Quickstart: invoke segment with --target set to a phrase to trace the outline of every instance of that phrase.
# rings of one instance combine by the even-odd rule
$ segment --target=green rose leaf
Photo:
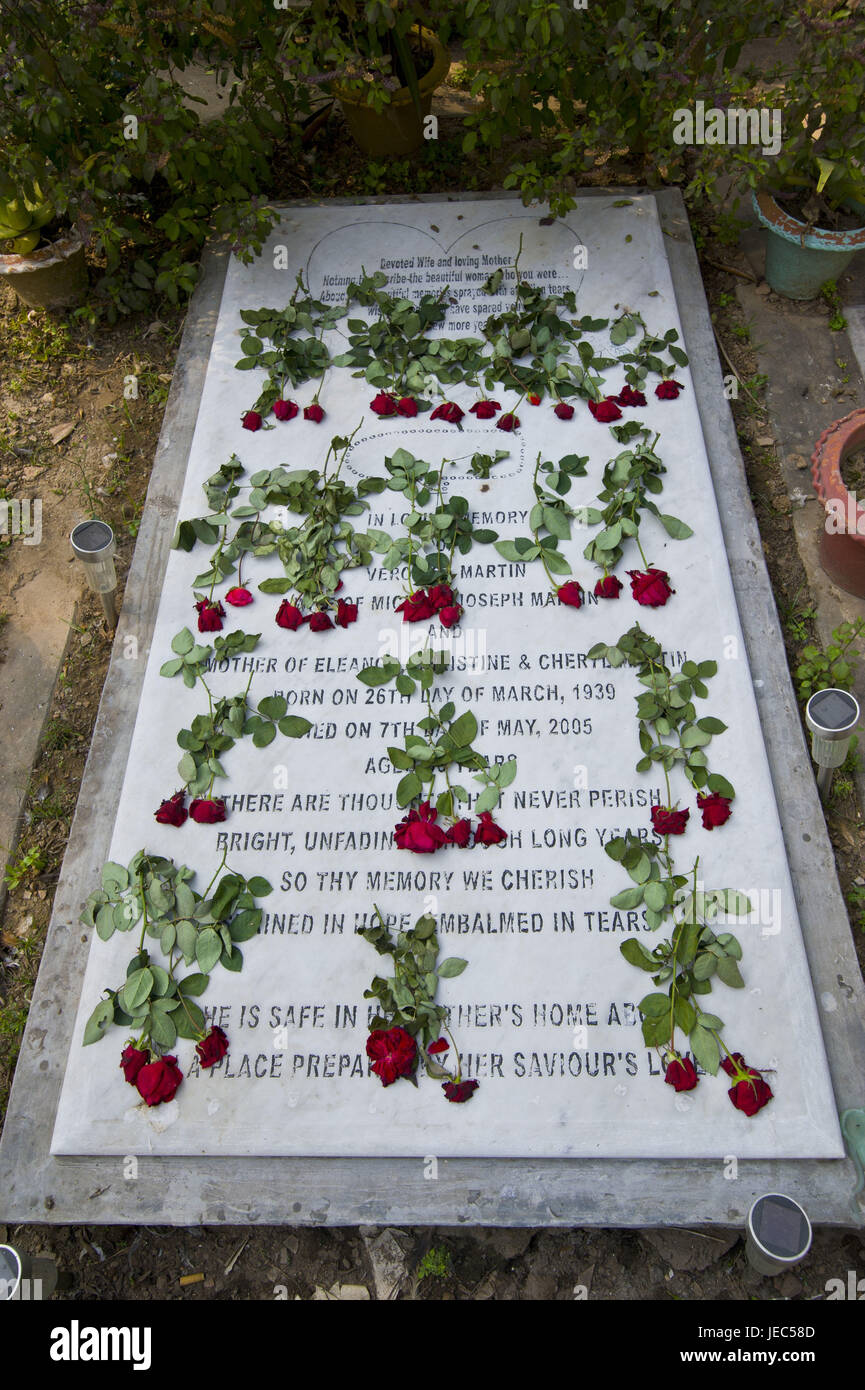
[[[451,957],[444,960],[439,966],[436,972],[440,979],[453,978],[463,973],[467,966],[467,962],[464,958]]]
[[[83,1039],[83,1045],[89,1045],[101,1039],[114,1019],[115,1008],[113,998],[100,1001],[91,1014],[85,1027]]]

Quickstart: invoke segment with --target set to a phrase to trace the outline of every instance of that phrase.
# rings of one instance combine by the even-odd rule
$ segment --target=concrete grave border
[[[702,1160],[603,1160],[441,1159],[436,1180],[425,1180],[425,1162],[415,1159],[139,1157],[136,1179],[124,1180],[122,1157],[52,1157],[49,1147],[90,939],[76,921],[107,854],[229,258],[226,248],[210,248],[204,256],[202,279],[190,304],[114,645],[0,1143],[0,1220],[7,1222],[178,1225],[429,1225],[658,1227],[668,1225],[743,1225],[751,1203],[760,1194],[779,1190],[801,1202],[815,1225],[865,1225],[865,1209],[851,1202],[856,1176],[852,1160],[742,1160],[735,1181],[724,1178],[725,1163]],[[654,191],[666,243],[758,705],[838,1109],[865,1106],[865,994],[788,669],[779,622],[714,342],[713,332],[682,196],[678,190]],[[348,205],[442,201],[441,193],[414,197],[327,200]],[[576,197],[648,194],[652,189],[581,189]],[[497,192],[451,195],[449,201],[517,198]],[[138,640],[138,660],[123,658],[125,637]],[[317,206],[319,200],[299,200],[287,206]]]

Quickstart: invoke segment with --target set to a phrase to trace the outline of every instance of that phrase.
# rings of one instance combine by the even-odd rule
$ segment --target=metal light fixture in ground
[[[819,769],[817,783],[821,796],[825,798],[828,794],[834,770],[842,765],[846,758],[852,736],[860,717],[860,708],[857,700],[849,692],[836,688],[826,688],[814,693],[808,701],[805,712],[806,724],[812,736],[812,756]]]
[[[791,1198],[780,1194],[768,1194],[757,1198],[749,1212],[746,1225],[746,1256],[751,1266],[761,1274],[771,1277],[784,1272],[803,1259],[810,1249],[812,1237],[811,1223],[804,1209]]]
[[[73,528],[70,539],[75,556],[83,564],[85,577],[90,588],[99,594],[108,626],[113,629],[116,625],[117,617],[114,596],[117,580],[114,562],[115,542],[113,531],[107,523],[93,519],[79,523]]]

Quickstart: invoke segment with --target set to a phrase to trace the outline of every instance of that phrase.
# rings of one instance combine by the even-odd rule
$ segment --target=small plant
[[[47,867],[47,859],[40,846],[34,846],[18,858],[17,862],[10,862],[6,869],[4,876],[5,881],[10,890],[16,890],[25,878],[34,877],[43,872]]]
[[[829,280],[821,288],[821,296],[832,312],[828,325],[830,330],[834,332],[843,331],[847,326],[847,321],[843,313],[843,308],[836,282]]]
[[[816,617],[816,610],[811,607],[807,607],[799,610],[792,607],[784,617],[784,625],[792,638],[799,646],[808,639],[810,625]]]
[[[423,1257],[418,1267],[417,1274],[418,1283],[425,1278],[446,1279],[452,1276],[453,1272],[452,1260],[450,1254],[446,1248],[433,1246]]]
[[[865,884],[855,883],[847,891],[846,896],[851,922],[858,926],[861,931],[865,931]]]
[[[853,681],[858,658],[850,652],[851,645],[865,632],[865,620],[859,618],[853,623],[845,621],[833,630],[831,644],[825,652],[813,644],[805,645],[800,654],[800,660],[794,672],[800,700],[805,701],[818,689],[832,687],[849,690]]]

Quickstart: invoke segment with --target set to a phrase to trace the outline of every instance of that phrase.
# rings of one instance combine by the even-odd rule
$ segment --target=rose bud
[[[469,845],[471,832],[471,823],[469,819],[464,818],[457,821],[450,827],[446,833],[446,839],[447,843],[460,847],[466,847]]]
[[[622,413],[618,406],[613,398],[606,398],[600,402],[588,401],[588,407],[595,420],[601,423],[610,423],[621,418]]]
[[[514,413],[509,412],[502,415],[497,422],[497,428],[507,432],[514,432],[520,427],[520,419]]]
[[[336,624],[344,629],[354,622],[358,620],[358,604],[339,599],[337,609]]]
[[[418,407],[416,401],[410,397],[403,397],[398,400],[396,409],[398,414],[403,417],[412,418],[416,417],[418,413]]]
[[[698,1083],[698,1079],[694,1065],[690,1059],[675,1058],[668,1063],[665,1074],[665,1083],[675,1087],[676,1092],[686,1091],[694,1089]]]
[[[173,1056],[163,1056],[156,1061],[142,1066],[137,1075],[135,1085],[148,1107],[171,1101],[184,1077],[177,1065],[177,1058]]]
[[[535,393],[533,393],[528,395],[527,399],[530,405],[535,406],[539,406],[541,402],[541,396]]]
[[[450,402],[446,402],[433,410],[430,419],[442,419],[449,423],[457,424],[458,425],[463,417],[464,412],[457,404]]]
[[[379,392],[370,403],[370,408],[373,412],[382,417],[395,415],[397,411],[397,400],[391,395],[384,392]]]
[[[570,581],[560,586],[557,590],[557,595],[560,602],[568,606],[579,608],[582,603],[583,592],[580,585],[575,581]]]
[[[633,389],[630,385],[626,384],[622,390],[617,396],[613,398],[620,406],[627,407],[632,407],[645,406],[647,403],[645,395],[640,391]]]
[[[371,1070],[380,1078],[384,1086],[388,1086],[401,1077],[410,1076],[415,1069],[417,1058],[417,1048],[414,1038],[401,1027],[395,1027],[389,1030],[372,1030],[366,1042],[367,1057],[372,1061]]]
[[[308,621],[310,630],[316,632],[327,630],[333,628],[333,623],[328,614],[323,611],[316,611],[309,616]]]
[[[275,619],[277,625],[284,629],[295,631],[306,621],[300,609],[285,598],[281,604]]]
[[[227,1036],[221,1028],[215,1026],[195,1045],[202,1069],[210,1067],[227,1055],[229,1044]]]
[[[276,418],[281,421],[287,421],[296,417],[299,412],[299,407],[295,402],[280,399],[274,402],[273,409]]]
[[[651,567],[645,572],[633,571],[627,572],[631,580],[632,595],[640,605],[653,607],[664,606],[673,592],[669,584],[669,576],[667,572]]]
[[[615,575],[607,575],[597,581],[594,592],[597,597],[614,599],[618,597],[623,587],[622,583]]]
[[[198,824],[213,824],[223,822],[226,818],[226,808],[223,800],[216,798],[206,798],[200,799],[196,798],[192,801],[189,811],[190,817]]]
[[[748,1067],[741,1053],[734,1053],[732,1059],[728,1057],[721,1062],[722,1069],[733,1079],[734,1084],[728,1091],[728,1095],[734,1107],[750,1117],[764,1107],[773,1097],[773,1092],[763,1078],[759,1070]]]
[[[680,391],[684,389],[683,385],[671,380],[666,380],[661,382],[656,386],[655,391],[656,396],[660,399],[676,399]]]
[[[461,1082],[444,1082],[442,1088],[448,1101],[456,1103],[463,1103],[469,1100],[479,1085],[478,1080],[469,1080]]]
[[[222,619],[226,614],[221,602],[214,603],[210,600],[204,598],[194,605],[198,613],[198,630],[202,632],[219,631],[223,626]]]
[[[304,408],[304,419],[319,423],[323,420],[325,413],[323,409],[316,401]]]
[[[410,595],[395,607],[395,611],[403,613],[403,621],[411,623],[428,619],[435,615],[436,609],[428,594],[423,588]]]
[[[167,799],[163,800],[154,816],[158,823],[179,827],[184,824],[188,816],[188,812],[185,808],[185,790],[180,790]]]
[[[240,607],[245,606],[253,602],[253,597],[249,590],[244,587],[234,587],[227,592],[225,596],[226,602],[231,605]]]
[[[423,803],[418,810],[411,810],[406,818],[395,827],[394,835],[397,848],[409,850],[416,853],[433,853],[446,843],[445,831],[436,824],[436,813],[427,803]]]
[[[474,841],[475,845],[481,844],[485,847],[502,843],[507,837],[507,832],[495,823],[490,812],[486,811],[479,816],[480,824],[475,830]]]
[[[470,413],[474,413],[478,419],[489,419],[494,417],[501,408],[498,402],[487,399],[483,399],[470,407]]]
[[[449,1049],[449,1044],[447,1040],[443,1038],[439,1038],[436,1042],[432,1043],[427,1049],[427,1053],[430,1055],[436,1055],[446,1051]]]
[[[260,429],[262,425],[262,416],[257,412],[253,410],[248,410],[242,418],[242,427],[246,429],[254,432]]]
[[[149,1054],[146,1050],[137,1049],[132,1044],[128,1044],[121,1054],[121,1061],[120,1065],[127,1083],[134,1085],[143,1066],[147,1063]]]
[[[554,408],[554,413],[559,419],[567,421],[573,418],[574,412],[574,407],[560,400]]]
[[[706,796],[698,795],[697,804],[702,813],[702,823],[704,828],[710,830],[724,824],[731,817],[731,799],[715,793]]]
[[[681,810],[675,810],[655,805],[651,809],[650,815],[653,827],[656,832],[663,835],[677,834],[684,834],[690,813],[688,808]]]
[[[445,606],[439,610],[438,615],[441,624],[445,629],[449,629],[455,626],[459,621],[463,611],[462,607],[457,604]]]

